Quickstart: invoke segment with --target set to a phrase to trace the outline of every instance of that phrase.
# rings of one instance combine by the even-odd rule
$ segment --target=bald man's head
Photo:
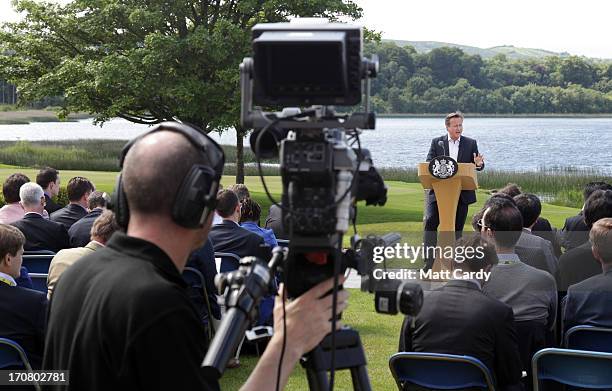
[[[131,147],[125,158],[122,174],[122,180],[129,207],[131,213],[141,213],[161,215],[170,215],[175,197],[185,177],[194,164],[200,164],[211,165],[207,160],[186,137],[177,132],[167,131],[158,131],[146,136]]]

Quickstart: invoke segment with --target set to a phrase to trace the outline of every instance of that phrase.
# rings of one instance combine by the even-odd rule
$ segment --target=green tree
[[[14,7],[26,17],[20,22],[6,24],[0,35],[0,52],[12,54],[0,58],[0,76],[18,86],[22,103],[35,101],[47,96],[64,96],[60,117],[76,111],[85,111],[95,116],[96,124],[119,116],[135,123],[152,124],[175,118],[198,125],[206,131],[221,131],[238,125],[239,111],[239,62],[250,53],[250,29],[255,23],[284,21],[293,16],[321,16],[334,20],[340,17],[358,18],[362,11],[353,1],[331,0],[288,1],[282,0],[185,0],[175,1],[153,0],[74,0],[66,5],[30,0],[14,0]],[[238,144],[241,151],[244,129],[238,129]],[[238,170],[237,181],[242,182],[243,173]],[[242,168],[242,160],[239,156],[238,166]]]

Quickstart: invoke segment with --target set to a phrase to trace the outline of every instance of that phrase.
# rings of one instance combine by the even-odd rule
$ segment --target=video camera
[[[375,245],[388,245],[400,235],[389,235],[360,239],[355,235],[351,240],[351,249],[342,250],[343,236],[356,221],[356,202],[364,200],[367,205],[385,205],[387,198],[387,187],[373,164],[369,150],[361,148],[359,137],[362,129],[375,129],[375,114],[369,111],[370,82],[379,69],[376,55],[369,59],[362,57],[363,33],[361,27],[338,23],[315,22],[305,23],[298,20],[291,23],[257,24],[252,31],[254,57],[244,59],[240,66],[241,102],[241,126],[254,129],[249,142],[257,158],[259,171],[266,193],[276,207],[281,208],[284,230],[289,233],[289,252],[276,250],[269,264],[250,258],[241,260],[241,269],[219,280],[232,291],[226,294],[231,321],[225,320],[218,333],[236,336],[244,335],[244,318],[253,316],[258,296],[270,291],[270,281],[277,267],[282,270],[289,297],[297,297],[322,281],[341,274],[349,267],[354,268],[363,276],[362,290],[377,291],[372,274],[372,250]],[[421,308],[423,292],[417,284],[404,284],[400,286],[384,287],[386,293],[380,296],[388,304],[376,307],[392,313],[399,308],[414,316]],[[357,333],[351,330],[342,330],[341,342],[345,359],[353,348],[354,355],[341,366],[355,371],[353,378],[363,383],[361,389],[370,389],[365,368],[365,356]],[[320,361],[307,366],[310,386],[317,384],[319,389],[326,389],[321,361],[334,368],[333,359],[315,358],[334,350],[335,344],[324,341],[304,362]],[[277,203],[270,194],[261,171],[261,159],[279,157],[282,182],[282,200]],[[221,343],[217,334],[203,364],[223,371],[225,358],[219,359],[222,352],[233,347],[232,343]],[[364,96],[364,111],[342,114],[336,113],[335,106],[356,106]],[[399,299],[389,304],[387,296]],[[281,110],[267,112],[264,108]]]

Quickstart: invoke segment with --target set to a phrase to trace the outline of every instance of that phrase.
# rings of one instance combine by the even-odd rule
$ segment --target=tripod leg
[[[350,368],[352,381],[353,385],[353,389],[356,391],[371,391],[371,386],[367,372],[366,365],[360,366]]]
[[[328,391],[329,387],[327,372],[325,371],[316,371],[311,368],[307,368],[306,373],[307,371],[307,377],[310,391]]]

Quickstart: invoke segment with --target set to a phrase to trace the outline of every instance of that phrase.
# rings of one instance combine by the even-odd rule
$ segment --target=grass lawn
[[[402,316],[388,316],[375,313],[372,295],[352,289],[349,307],[343,316],[343,322],[359,330],[368,360],[368,370],[374,390],[393,390],[395,385],[388,368],[388,357],[397,350],[399,333],[402,320]],[[370,233],[382,234],[393,231],[401,233],[405,237],[414,237],[419,238],[422,227],[423,191],[419,184],[389,181],[388,203],[383,207],[360,207],[358,215],[358,229],[361,236]],[[222,390],[237,390],[244,382],[257,362],[255,357],[242,357],[240,368],[227,371],[222,379]],[[61,171],[62,184],[65,185],[70,177],[78,175],[90,178],[100,190],[111,192],[115,184],[116,174],[111,172]],[[579,209],[543,204],[543,216],[550,220],[552,226],[561,227],[565,219],[577,213]],[[261,183],[258,177],[246,177],[246,183],[254,198],[259,201],[265,214],[270,204],[266,197]],[[293,372],[286,390],[303,390],[308,388],[304,371],[299,367]],[[9,174],[20,171],[34,179],[38,170],[0,166],[0,178],[6,178]],[[336,389],[341,390],[351,389],[349,371],[338,373]],[[275,197],[279,197],[281,189],[281,177],[267,177],[266,181]],[[479,190],[478,203],[469,206],[468,223],[473,213],[480,209],[484,201],[488,196],[485,191]],[[232,184],[235,178],[227,176],[222,179],[224,185]],[[471,229],[467,223],[465,229]]]

